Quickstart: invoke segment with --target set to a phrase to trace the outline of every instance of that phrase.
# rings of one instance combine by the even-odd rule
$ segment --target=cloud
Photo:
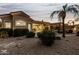
[[[54,10],[58,10],[62,8],[62,5],[64,5],[64,3],[58,4],[60,3],[10,3],[4,4],[6,3],[2,4],[1,2],[0,7],[0,14],[7,13],[14,11],[19,11],[17,10],[21,11],[20,10],[25,12],[26,14],[30,15],[33,19],[37,20],[41,20],[44,19],[46,21],[50,21],[51,19],[50,20],[50,15]],[[58,19],[59,18],[55,17],[54,18],[52,21],[52,22],[56,22]],[[72,19],[72,15],[69,15],[70,17],[67,16],[66,20],[67,18]]]

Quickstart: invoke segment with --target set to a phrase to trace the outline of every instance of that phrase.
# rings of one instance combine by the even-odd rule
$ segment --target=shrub
[[[76,36],[79,36],[79,30],[76,34]]]
[[[73,33],[73,30],[67,30],[66,33],[70,33],[69,34]]]
[[[9,37],[11,37],[13,32],[13,30],[11,29],[6,28],[2,28],[1,30],[0,28],[0,32],[6,32]]]
[[[41,36],[41,32],[38,32],[37,35],[39,39]]]
[[[44,32],[39,33],[39,36],[38,36],[40,39],[43,45],[50,46],[54,43],[55,37],[55,33],[51,31],[47,30],[42,31]]]
[[[56,37],[55,39],[57,40],[61,40],[61,37],[57,36]]]
[[[63,30],[58,30],[58,33],[63,33]]]
[[[73,31],[71,30],[69,30],[69,33],[73,33]]]
[[[13,33],[14,34],[14,38],[15,37],[23,36],[27,34],[29,30],[27,29],[15,29]]]
[[[0,34],[0,38],[4,38],[8,37],[8,33],[5,31],[1,31]]]
[[[35,33],[31,31],[27,33],[26,36],[28,38],[33,38],[35,35]]]

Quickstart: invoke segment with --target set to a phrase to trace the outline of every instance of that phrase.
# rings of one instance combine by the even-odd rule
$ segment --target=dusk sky
[[[0,4],[0,14],[5,14],[16,11],[23,11],[27,14],[32,18],[35,20],[40,20],[38,21],[44,20],[42,21],[53,22],[51,23],[55,22],[59,22],[58,21],[57,15],[55,16],[54,17],[51,21],[50,15],[54,10],[58,10],[62,9],[62,6],[66,4],[62,3],[64,4],[60,3],[61,4],[57,3],[15,3],[17,4],[11,3],[6,3],[8,4],[4,3],[6,4]],[[73,14],[69,14],[69,12],[66,18],[66,22],[69,20],[74,20],[76,17],[74,19],[74,15]],[[70,5],[72,4],[67,4]]]

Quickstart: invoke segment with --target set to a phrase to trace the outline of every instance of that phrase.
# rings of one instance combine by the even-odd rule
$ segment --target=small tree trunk
[[[65,38],[65,26],[64,19],[62,19],[63,21],[63,33],[62,37]]]

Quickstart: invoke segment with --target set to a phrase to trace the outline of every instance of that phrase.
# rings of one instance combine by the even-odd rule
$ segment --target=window
[[[33,29],[37,32],[41,32],[44,28],[45,27],[41,24],[33,24]]]
[[[22,20],[16,20],[15,23],[16,26],[26,26],[26,22]]]
[[[2,22],[2,19],[0,17],[0,22]]]
[[[9,22],[5,22],[5,28],[11,28],[11,23]]]
[[[2,27],[2,19],[0,17],[0,27]]]

